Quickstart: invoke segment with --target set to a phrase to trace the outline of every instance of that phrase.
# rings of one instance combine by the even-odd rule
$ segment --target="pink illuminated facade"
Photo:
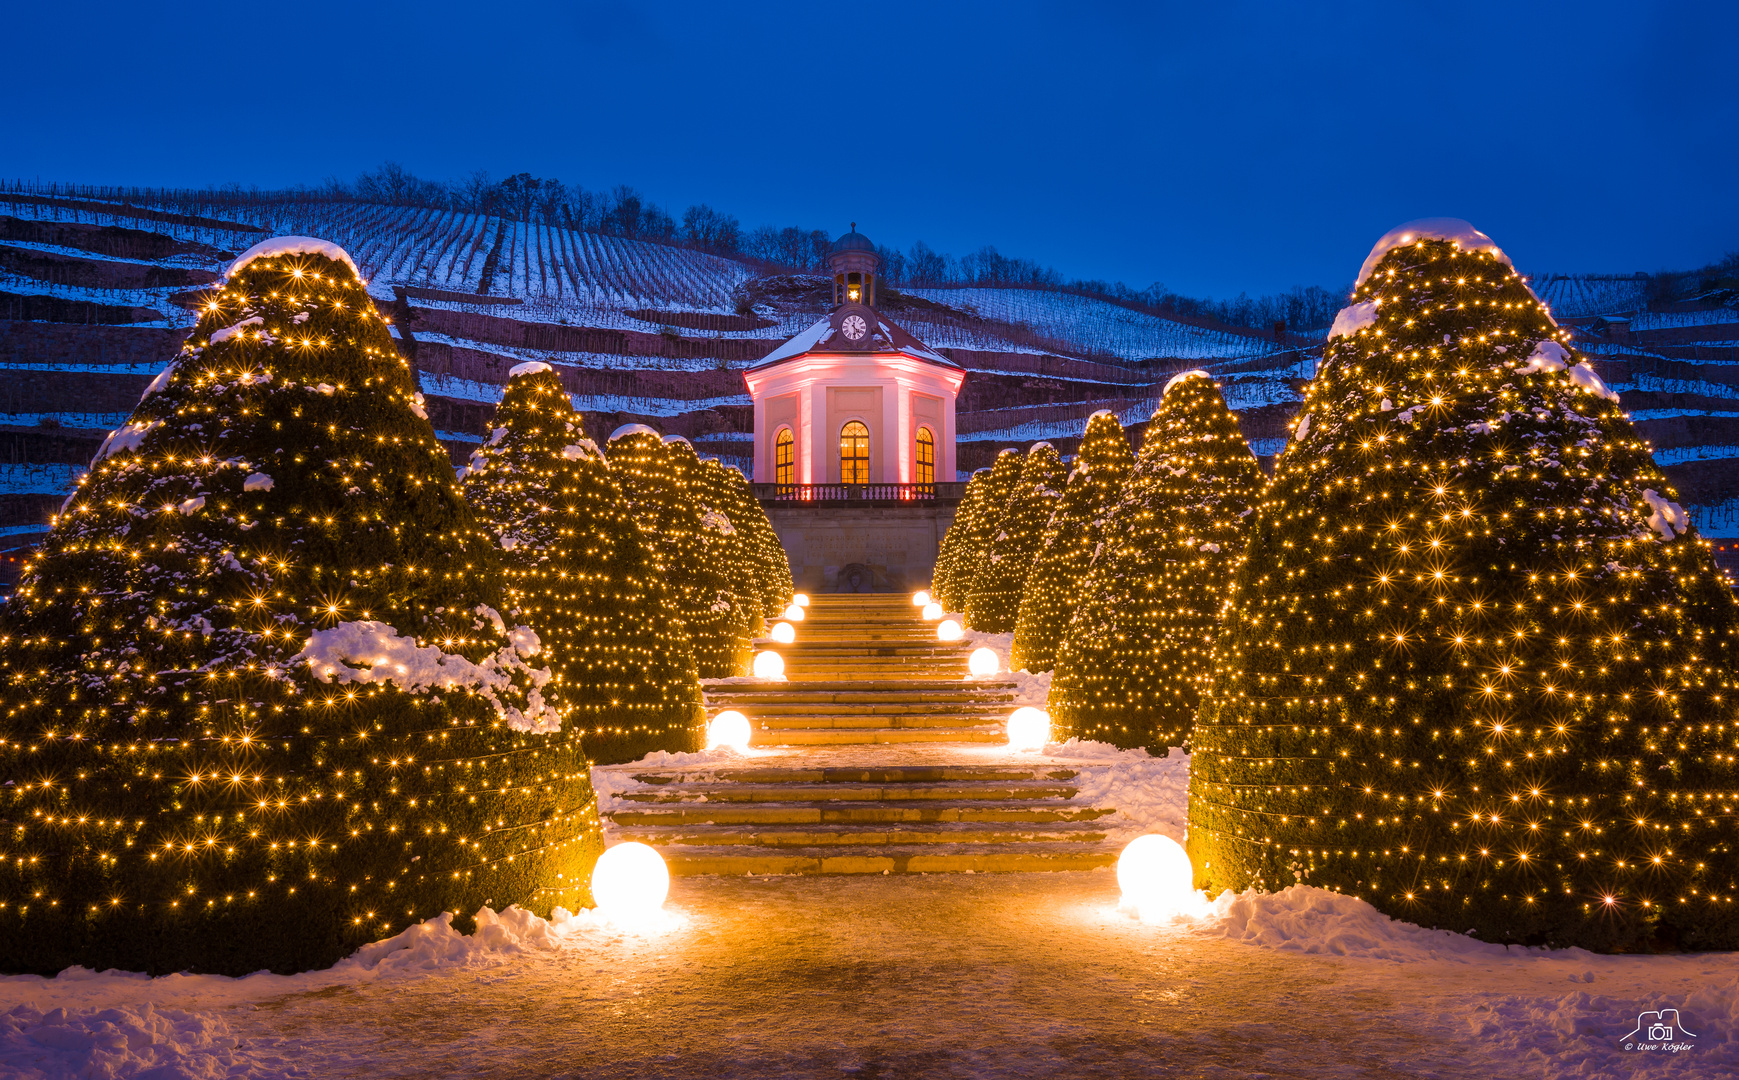
[[[871,243],[854,230],[837,240],[829,260],[834,279],[834,311],[743,373],[754,407],[754,481],[775,484],[924,484],[955,481],[955,402],[966,373],[880,314],[875,305],[879,260]]]

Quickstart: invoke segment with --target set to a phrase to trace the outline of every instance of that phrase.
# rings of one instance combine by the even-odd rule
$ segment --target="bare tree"
[[[742,239],[740,222],[733,216],[722,213],[705,204],[698,204],[687,208],[683,214],[682,235],[684,240],[700,249],[725,254],[735,254],[741,245]]]

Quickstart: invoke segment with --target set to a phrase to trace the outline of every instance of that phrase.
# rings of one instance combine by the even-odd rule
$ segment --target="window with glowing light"
[[[856,420],[847,423],[842,427],[840,437],[840,482],[850,484],[866,484],[870,482],[870,434],[866,425]]]
[[[914,482],[921,484],[933,484],[935,480],[935,445],[933,433],[927,426],[921,426],[916,434]]]
[[[794,435],[789,427],[780,429],[775,438],[775,483],[782,485],[793,484],[795,471]]]

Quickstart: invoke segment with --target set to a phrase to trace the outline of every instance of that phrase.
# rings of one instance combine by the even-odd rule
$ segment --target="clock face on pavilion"
[[[847,339],[855,343],[861,342],[866,338],[869,329],[866,320],[860,315],[854,313],[846,316],[840,324],[841,331]]]

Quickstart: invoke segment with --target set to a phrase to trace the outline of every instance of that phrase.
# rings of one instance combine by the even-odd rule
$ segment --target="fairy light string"
[[[1083,584],[1082,598],[1059,651],[1047,704],[1059,739],[1071,736],[1159,753],[1186,745],[1211,668],[1211,647],[1267,481],[1216,383],[1203,372],[1188,372],[1172,381],[1151,419],[1141,450]]]
[[[981,555],[982,563],[972,575],[973,584],[964,609],[967,625],[976,631],[1005,634],[1014,630],[1021,598],[1047,524],[1065,486],[1067,473],[1056,450],[1049,442],[1039,442],[1028,450],[1018,481],[1012,487],[989,542]]]
[[[465,504],[408,368],[349,262],[312,252],[278,252],[246,261],[209,292],[185,347],[103,449],[25,572],[0,628],[0,817],[0,947],[7,970],[53,973],[71,964],[145,971],[290,971],[327,965],[363,944],[440,913],[519,903],[535,910],[582,904],[602,832],[577,731],[557,731],[540,689],[550,675],[499,593],[498,549]],[[326,632],[368,643],[304,655]]]
[[[931,584],[932,597],[947,611],[963,611],[966,601],[959,584],[965,576],[963,562],[969,554],[977,517],[982,514],[991,472],[990,468],[979,468],[971,474],[951,522],[940,544]]]
[[[1499,940],[1618,949],[1665,943],[1696,949],[1739,946],[1733,819],[1739,784],[1732,673],[1739,607],[1646,446],[1611,393],[1509,263],[1490,248],[1425,237],[1387,251],[1353,294],[1347,328],[1332,337],[1266,496],[1216,644],[1214,681],[1192,737],[1189,849],[1202,882],[1214,888],[1281,887],[1299,881],[1359,896],[1397,917]]]
[[[698,672],[702,679],[748,675],[751,661],[750,632],[755,620],[761,618],[761,598],[741,591],[740,565],[727,561],[725,523],[715,517],[709,525],[704,506],[704,478],[698,458],[685,440],[666,442],[647,429],[616,433],[606,448],[612,472],[625,496],[630,513],[650,543],[677,609],[687,622]]]
[[[1089,418],[1061,500],[1057,503],[1043,537],[1021,601],[1014,633],[1010,664],[1014,670],[1049,671],[1055,666],[1056,654],[1080,598],[1080,588],[1102,536],[1105,518],[1120,496],[1134,459],[1128,437],[1115,414],[1102,410]]]
[[[691,751],[701,747],[705,718],[686,620],[674,605],[649,544],[640,532],[602,450],[588,437],[557,372],[545,364],[528,364],[510,377],[489,435],[464,468],[464,494],[501,550],[504,587],[508,601],[539,635],[554,674],[549,692],[562,710],[565,723],[580,732],[587,755],[599,764],[635,760],[654,750]]]
[[[738,590],[748,603],[758,596],[763,633],[766,619],[773,619],[790,604],[795,592],[788,556],[772,524],[741,471],[709,457],[701,463],[707,495],[707,506],[722,514],[741,539],[744,561],[741,572],[742,581]]]
[[[1004,448],[999,453],[985,480],[980,501],[970,518],[960,523],[965,533],[957,558],[957,566],[951,586],[951,598],[958,601],[959,607],[949,609],[962,611],[969,603],[979,577],[989,563],[990,550],[1002,527],[1009,503],[1019,485],[1024,468],[1025,457],[1015,448]]]

